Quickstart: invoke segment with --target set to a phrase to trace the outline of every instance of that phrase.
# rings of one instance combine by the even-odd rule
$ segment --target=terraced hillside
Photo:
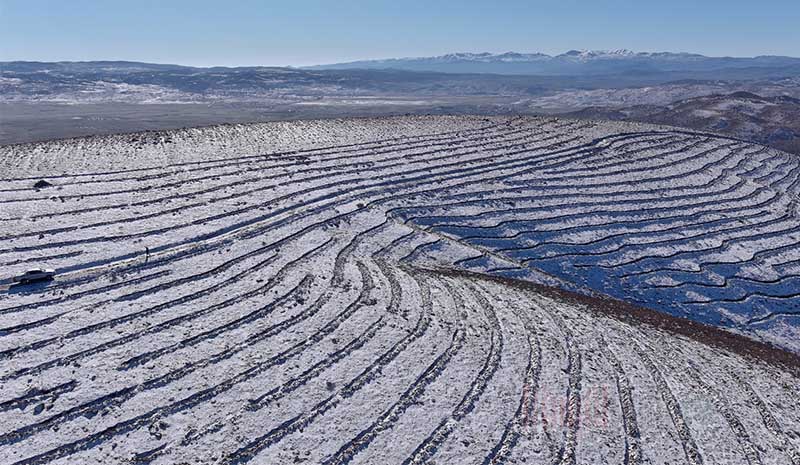
[[[0,148],[0,268],[11,274],[36,264],[59,269],[55,283],[5,289],[0,301],[0,463],[28,464],[117,463],[451,463],[800,464],[800,419],[797,356],[754,340],[763,339],[797,351],[798,190],[800,162],[787,154],[741,142],[650,126],[529,118],[409,117],[248,125],[80,139]],[[607,298],[602,293],[658,309],[661,313]],[[34,189],[44,172],[52,186]],[[714,323],[749,338],[697,323]]]

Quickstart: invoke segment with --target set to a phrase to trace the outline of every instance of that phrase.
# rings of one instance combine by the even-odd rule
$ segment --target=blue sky
[[[638,51],[687,51],[710,55],[749,56],[764,54],[800,56],[800,0],[724,1],[713,0],[627,1],[521,0],[505,1],[397,0],[393,1],[317,0],[256,1],[252,0],[102,0],[0,0],[0,60],[81,60],[116,59],[194,65],[303,65],[369,58],[435,55],[459,51],[505,51],[561,53],[570,49],[609,49],[626,48]]]

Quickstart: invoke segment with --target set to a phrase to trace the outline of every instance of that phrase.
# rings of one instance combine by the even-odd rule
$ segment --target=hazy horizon
[[[796,27],[800,3],[781,0],[757,4],[741,1],[711,1],[700,4],[686,0],[677,0],[663,6],[623,0],[602,3],[562,2],[557,5],[541,2],[512,1],[499,6],[472,1],[462,2],[379,2],[343,1],[334,5],[318,0],[271,4],[246,0],[220,8],[218,3],[208,0],[163,2],[145,1],[134,4],[109,4],[95,0],[78,0],[73,2],[1,0],[0,5],[0,61],[92,61],[113,60],[205,66],[303,66],[375,59],[434,56],[459,52],[538,52],[555,55],[574,49],[688,52],[717,57],[800,56],[800,28]]]
[[[132,60],[111,58],[100,58],[88,60],[37,60],[23,59],[1,60],[3,62],[81,63],[104,62],[122,62],[141,63],[157,65],[170,65],[203,68],[221,67],[225,68],[250,67],[277,67],[300,68],[341,63],[405,59],[426,58],[457,54],[480,54],[484,53],[495,54],[511,53],[528,54],[542,53],[554,57],[573,50],[599,52],[612,52],[616,50],[581,48],[550,54],[533,50],[475,51],[462,50],[433,55],[386,56],[382,57],[360,58],[345,61],[327,62],[300,65],[290,64],[285,65],[265,64],[219,65],[214,64],[202,65],[195,65],[178,62]],[[776,56],[800,59],[800,55],[796,56],[790,55],[754,55],[748,56],[724,55],[708,55],[686,50],[643,50],[623,49],[636,53],[665,53],[703,55],[708,58],[757,58],[761,56]]]

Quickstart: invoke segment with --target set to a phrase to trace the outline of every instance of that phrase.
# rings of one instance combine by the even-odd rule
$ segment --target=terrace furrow
[[[683,415],[680,404],[664,378],[660,370],[653,362],[651,357],[641,345],[637,342],[633,341],[632,346],[643,364],[649,373],[654,384],[665,405],[672,422],[681,441],[685,455],[686,462],[691,465],[702,465],[704,462],[687,423]]]
[[[271,123],[175,131],[122,137],[113,136],[0,148],[32,173],[0,180],[0,265],[14,275],[28,265],[57,269],[55,280],[26,286],[0,281],[0,462],[9,464],[122,463],[454,463],[575,465],[579,463],[798,464],[797,357],[758,340],[797,349],[800,268],[799,167],[795,157],[761,146],[704,133],[629,123],[580,122],[550,118],[399,117],[395,118]],[[44,175],[44,166],[57,174],[72,159],[83,173]],[[48,179],[55,187],[31,189],[37,179]]]
[[[426,387],[434,381],[453,357],[459,352],[464,342],[465,333],[460,329],[453,333],[451,345],[440,355],[419,375],[415,381],[401,396],[399,400],[379,416],[367,429],[363,430],[354,438],[347,442],[331,457],[324,462],[327,465],[349,464],[357,454],[367,448],[377,435],[391,428],[398,417],[424,393]]]
[[[80,451],[92,448],[115,437],[140,428],[147,424],[153,419],[175,414],[197,406],[230,389],[237,384],[254,377],[269,368],[283,363],[317,342],[332,332],[358,309],[372,291],[372,281],[365,266],[361,263],[360,268],[363,281],[363,287],[359,298],[312,336],[274,356],[209,388],[197,392],[185,398],[154,409],[125,421],[118,423],[98,432],[20,461],[13,465],[46,463],[61,457],[72,455]],[[30,427],[22,432],[18,430],[8,434],[0,435],[0,444],[19,441],[21,435],[31,435]],[[123,391],[126,397],[148,387],[143,386]],[[145,384],[155,387],[164,383],[167,379],[154,379]],[[168,375],[170,381],[175,378],[175,371]],[[113,399],[118,402],[122,399]],[[177,371],[183,372],[185,368]],[[129,394],[129,390],[134,392]]]
[[[740,418],[734,413],[728,400],[715,388],[703,380],[697,368],[692,361],[688,361],[688,366],[686,372],[689,376],[711,400],[715,407],[725,419],[734,435],[736,436],[748,464],[753,465],[758,465],[762,464],[761,458],[756,446],[752,441]]]
[[[411,455],[403,461],[404,465],[428,463],[435,454],[438,448],[447,438],[460,421],[473,410],[476,403],[499,368],[504,341],[502,329],[495,313],[488,301],[475,289],[470,289],[481,305],[485,310],[491,329],[489,336],[489,348],[487,356],[481,369],[475,378],[471,381],[469,389],[456,406],[449,417],[442,419],[437,427],[417,447]]]
[[[210,201],[217,203],[228,200],[241,198],[264,192],[270,192],[275,189],[330,177],[332,171],[330,167],[294,169],[288,172],[266,175],[259,169],[253,169],[260,174],[252,177],[242,177],[242,171],[236,171],[230,175],[237,178],[232,182],[185,193],[173,194],[143,201],[132,201],[123,199],[123,203],[64,211],[60,207],[56,213],[31,216],[27,215],[16,218],[7,218],[6,221],[33,220],[64,215],[72,215],[118,209],[127,209],[163,203],[170,203],[176,200],[192,200],[197,197],[248,185],[255,184],[256,187],[221,196],[213,196],[204,201],[186,204],[166,209],[159,209],[148,215],[139,214],[134,217],[139,220],[175,214],[191,208],[204,205]],[[362,160],[349,164],[337,165],[334,175],[341,176],[357,174],[367,165],[372,169],[390,169],[397,166],[442,160],[460,156],[459,150],[467,148],[491,148],[490,144],[479,138],[479,143],[453,148],[448,144],[445,150],[430,150],[408,154],[403,153],[378,160],[382,165]],[[199,182],[208,179],[218,179],[217,175],[212,174],[196,179],[185,179],[163,187],[165,188],[180,187],[192,182]],[[502,136],[524,133],[522,136],[505,139],[497,143],[504,144],[513,141],[527,140],[534,136],[524,128]],[[76,226],[39,231],[40,234],[51,234],[76,230]],[[102,222],[83,224],[80,229],[113,224],[107,221]],[[59,199],[68,200],[72,198],[82,199],[95,195],[83,193],[72,197],[61,195]],[[316,175],[297,178],[297,174],[326,172],[324,175]],[[282,182],[260,185],[267,181],[282,179]],[[105,199],[109,194],[98,193],[97,196]],[[130,190],[119,194],[132,194],[137,190]],[[427,158],[422,161],[411,161],[419,157]],[[428,157],[442,152],[444,156]],[[151,186],[144,190],[149,192],[155,188]],[[354,168],[347,171],[342,168]]]
[[[599,345],[606,359],[613,368],[615,372],[615,380],[620,408],[622,412],[623,425],[626,437],[624,439],[625,448],[623,465],[636,465],[642,463],[644,459],[641,446],[641,437],[636,412],[636,408],[633,393],[632,384],[622,365],[616,356],[608,346],[605,340],[601,337]]]
[[[390,363],[414,340],[426,332],[430,321],[431,304],[430,289],[424,279],[416,279],[422,291],[424,309],[421,313],[415,330],[396,344],[357,376],[351,380],[340,390],[314,406],[309,410],[282,423],[265,434],[251,441],[223,458],[222,463],[227,464],[240,464],[248,462],[265,449],[281,441],[284,437],[305,427],[310,424],[317,418],[333,408],[345,399],[350,397],[380,374],[383,367]],[[455,340],[453,340],[448,348],[434,362],[442,360],[445,355],[453,351]]]
[[[309,193],[329,188],[339,189],[332,194],[314,197],[248,220],[240,221],[224,228],[211,231],[200,236],[159,247],[155,251],[178,246],[191,242],[204,241],[217,238],[292,211],[347,194],[351,194],[347,199],[330,202],[322,206],[307,209],[304,215],[296,215],[294,220],[333,206],[348,203],[375,193],[390,192],[400,189],[399,186],[393,189],[388,186],[415,183],[428,180],[432,175],[430,167],[410,170],[403,175],[415,174],[413,177],[394,179],[389,175],[379,176],[385,180],[351,188],[346,191],[342,190],[347,183],[336,182],[303,189],[299,192],[287,194],[272,201],[275,202],[282,201],[302,193]],[[179,226],[169,226],[153,230],[110,236],[78,239],[33,246],[17,246],[7,249],[0,250],[0,254],[26,251],[34,249],[38,250],[103,242],[137,239],[166,233],[174,230],[197,226],[231,217],[237,217],[249,211],[262,208],[261,203],[207,217],[199,218]],[[462,161],[438,165],[436,169],[457,167],[434,175],[439,177],[439,182],[446,180],[463,177],[464,173],[481,174],[481,171],[492,171],[501,167],[524,164],[524,160],[512,158],[508,160],[479,164],[475,166],[457,168],[462,164]],[[528,153],[528,148],[511,153],[518,154]],[[368,191],[360,194],[352,195],[355,191]],[[541,147],[537,149],[547,149],[547,147]],[[363,181],[357,180],[356,184]]]
[[[220,166],[235,166],[252,161],[265,161],[284,160],[288,157],[298,159],[298,164],[309,162],[308,156],[322,157],[314,162],[348,159],[359,155],[340,156],[345,153],[359,152],[365,150],[371,151],[377,148],[398,148],[402,149],[412,143],[421,143],[423,147],[442,140],[450,142],[458,138],[474,134],[487,138],[487,132],[504,127],[512,127],[516,123],[513,119],[508,121],[486,125],[477,128],[457,131],[451,131],[435,134],[411,136],[353,144],[340,145],[309,149],[302,149],[271,153],[263,155],[252,155],[216,160],[199,161],[178,163],[170,163],[160,167],[142,168],[100,173],[67,174],[50,176],[49,179],[81,178],[147,171],[153,171],[157,173],[146,175],[145,179],[153,179],[152,176],[165,176],[203,170]],[[109,180],[90,180],[87,182],[126,182],[143,180],[141,176],[116,178]],[[37,179],[38,178],[0,179],[0,182],[25,181]],[[164,169],[179,168],[179,170],[164,172]],[[75,181],[74,184],[84,184],[88,181]],[[60,186],[72,184],[60,182]],[[37,190],[31,188],[13,190]],[[188,166],[199,166],[196,168],[185,168]],[[324,157],[326,155],[336,155],[333,157]]]

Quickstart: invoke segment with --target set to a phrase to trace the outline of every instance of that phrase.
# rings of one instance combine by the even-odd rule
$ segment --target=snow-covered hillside
[[[0,147],[0,268],[10,275],[35,265],[58,268],[55,282],[6,288],[0,297],[0,464],[211,463],[667,464],[800,464],[799,357],[756,340],[766,340],[797,351],[798,193],[800,166],[796,157],[760,146],[656,126],[536,118],[400,117],[255,124],[109,136]],[[52,186],[33,188],[44,177]]]

